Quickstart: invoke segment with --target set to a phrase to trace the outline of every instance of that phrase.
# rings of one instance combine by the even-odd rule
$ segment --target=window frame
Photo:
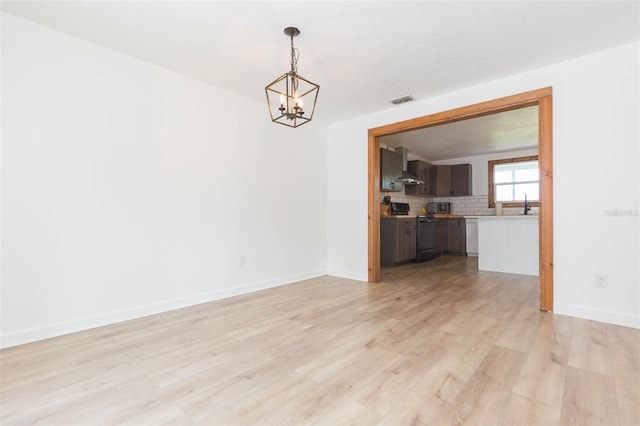
[[[532,161],[538,161],[538,169],[540,170],[538,155],[531,156],[508,158],[488,161],[488,208],[495,208],[495,196],[494,173],[494,169],[495,165],[498,165],[512,163],[518,163]],[[520,202],[502,202],[503,207],[524,207],[524,201]],[[539,207],[539,201],[533,201],[528,203],[529,206],[535,207]],[[537,183],[540,185],[540,178]]]

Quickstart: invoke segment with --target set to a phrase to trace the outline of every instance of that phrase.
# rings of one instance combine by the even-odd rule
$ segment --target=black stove
[[[435,257],[435,223],[433,217],[425,216],[420,215],[417,219],[417,242],[416,240],[417,249],[416,262],[426,261]]]

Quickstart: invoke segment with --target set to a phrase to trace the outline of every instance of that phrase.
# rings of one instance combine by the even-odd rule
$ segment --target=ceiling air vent
[[[404,103],[414,101],[415,99],[414,97],[409,95],[410,96],[406,96],[392,100],[390,102],[395,105],[399,105]]]

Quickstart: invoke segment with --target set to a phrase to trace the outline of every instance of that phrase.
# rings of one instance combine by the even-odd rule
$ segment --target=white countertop
[[[458,219],[460,218],[469,219],[527,219],[537,218],[540,216],[531,214],[527,215],[504,215],[500,216],[492,215],[452,215],[454,214],[446,215],[443,214],[439,215],[427,216],[427,217],[439,219]],[[409,215],[381,215],[381,219],[415,219],[419,216],[411,214]]]
[[[493,220],[500,219],[536,219],[540,216],[536,215],[504,215],[500,216],[492,215],[491,216],[487,215],[477,215],[475,216],[464,216],[465,218],[474,219],[489,219]]]

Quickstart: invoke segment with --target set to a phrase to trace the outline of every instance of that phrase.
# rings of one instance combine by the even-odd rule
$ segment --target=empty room
[[[633,1],[1,1],[0,286],[0,422],[4,425],[283,425],[640,425],[640,3]]]

